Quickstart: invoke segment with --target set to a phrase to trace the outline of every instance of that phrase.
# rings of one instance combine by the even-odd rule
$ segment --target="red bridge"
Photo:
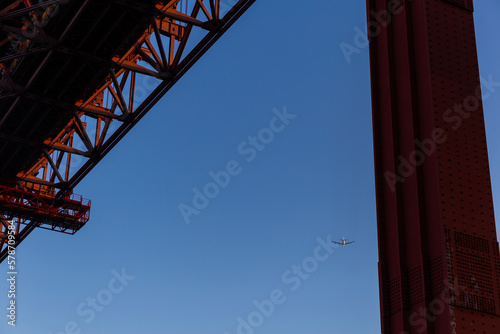
[[[21,189],[13,186],[0,185],[0,205],[3,214],[7,216],[21,218],[27,220],[39,222],[39,227],[73,234],[86,224],[90,217],[90,200],[84,199],[79,195],[67,193],[57,197],[48,189],[43,187],[39,187],[35,184],[26,183],[25,186],[30,188]]]
[[[500,259],[495,227],[476,50],[472,0],[367,0],[370,47],[377,202],[382,333],[386,334],[427,333],[498,333],[500,326]],[[256,0],[241,0],[230,6],[223,6],[220,0],[133,1],[129,0],[13,0],[0,2],[0,227],[0,261],[6,258],[6,234],[11,220],[15,226],[17,246],[37,227],[73,234],[89,221],[90,202],[72,193],[76,186],[248,8]],[[449,108],[459,106],[459,116],[467,115],[467,123],[457,127],[446,118]],[[442,302],[447,310],[430,319],[418,311],[432,309],[436,300]],[[413,158],[415,167],[411,173],[401,173],[400,157]],[[423,162],[416,162],[424,140],[433,141]],[[151,88],[144,99],[138,99],[138,92],[144,93],[141,81]],[[469,285],[472,276],[476,288],[458,292],[457,287]],[[80,165],[75,162],[76,155],[84,163]]]
[[[220,0],[192,1],[190,6],[187,0],[161,1],[142,1],[112,0],[32,1],[5,1],[0,8],[0,162],[0,195],[0,218],[2,222],[2,235],[6,235],[7,221],[13,220],[17,227],[16,243],[21,243],[31,231],[38,227],[73,234],[89,220],[90,202],[73,195],[73,189],[92,169],[248,8],[255,0],[242,0],[231,6],[222,6]],[[3,238],[0,242],[0,262],[8,255]],[[144,99],[138,100],[138,93],[144,95],[144,82],[153,87]],[[75,165],[75,156],[84,161],[82,165]]]

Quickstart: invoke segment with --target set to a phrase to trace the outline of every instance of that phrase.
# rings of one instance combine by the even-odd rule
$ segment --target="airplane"
[[[343,237],[341,240],[341,242],[332,241],[332,243],[339,244],[337,245],[345,246],[353,243],[356,241],[346,242],[348,240]]]

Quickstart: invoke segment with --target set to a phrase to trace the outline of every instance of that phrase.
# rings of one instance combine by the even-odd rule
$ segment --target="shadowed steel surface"
[[[158,1],[94,0],[46,1],[34,2],[26,0],[5,2],[0,5],[0,155],[0,184],[7,200],[0,200],[1,236],[6,234],[8,221],[13,220],[16,227],[16,241],[18,245],[36,226],[73,234],[88,221],[89,202],[72,211],[77,216],[85,212],[86,219],[75,222],[73,216],[61,221],[62,215],[48,219],[63,207],[73,205],[73,189],[91,170],[250,6],[255,0],[241,0],[230,6],[221,4],[220,0],[189,1],[185,0]],[[44,217],[45,207],[30,204],[26,197],[54,205]],[[5,238],[0,238],[1,248],[0,261],[6,257]]]
[[[500,328],[500,272],[499,249],[496,234],[481,96],[473,17],[473,4],[471,0],[367,0],[370,32],[370,43],[378,228],[381,317],[383,334],[422,333],[498,333]]]

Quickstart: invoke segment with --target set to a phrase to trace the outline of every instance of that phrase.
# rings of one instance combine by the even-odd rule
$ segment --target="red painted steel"
[[[13,1],[0,5],[0,161],[0,178],[15,182],[15,187],[8,190],[27,188],[27,184],[36,184],[37,188],[50,190],[56,198],[64,198],[137,123],[235,22],[256,0],[238,0],[230,4],[215,0],[201,0],[190,2],[186,0],[147,0],[138,2],[130,0],[76,0],[62,4],[56,0],[37,1]],[[29,209],[16,202],[0,206],[0,240],[7,232],[7,218],[16,218],[16,246],[37,227],[48,228],[62,232],[75,231],[82,226],[74,225],[71,217],[54,225],[49,213],[45,217],[39,207],[36,215],[28,215]],[[0,263],[7,256],[6,249],[0,248]],[[58,210],[57,204],[51,209]]]
[[[0,208],[3,215],[15,217],[20,217],[31,220],[36,220],[42,224],[51,226],[51,229],[62,228],[69,233],[73,233],[80,229],[90,219],[90,213],[91,201],[76,194],[68,194],[58,197],[50,190],[21,189],[16,187],[11,187],[0,184]]]
[[[379,250],[380,294],[382,330],[383,334],[424,333],[500,333],[500,260],[493,210],[473,19],[473,4],[471,0],[367,0],[370,45]]]

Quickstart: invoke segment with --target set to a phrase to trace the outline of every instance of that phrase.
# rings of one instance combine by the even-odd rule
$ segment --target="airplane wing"
[[[346,242],[346,245],[354,243],[356,241],[352,241],[350,242]]]
[[[333,241],[331,242],[339,245],[342,245],[342,243],[337,242]]]

